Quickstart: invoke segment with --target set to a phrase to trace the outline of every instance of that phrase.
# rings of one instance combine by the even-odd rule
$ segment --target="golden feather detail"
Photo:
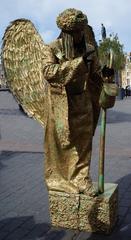
[[[42,55],[45,44],[31,21],[26,19],[19,19],[12,22],[7,28],[3,37],[2,56],[2,61],[5,73],[8,83],[10,89],[13,94],[16,98],[18,102],[22,105],[25,111],[31,116],[37,120],[45,127],[48,113],[48,102],[50,87],[48,83],[43,77],[42,68],[43,70],[42,61]]]

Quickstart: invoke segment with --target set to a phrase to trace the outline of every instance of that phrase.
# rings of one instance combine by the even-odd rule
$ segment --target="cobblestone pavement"
[[[131,97],[120,101],[117,101],[115,106],[112,110],[108,110],[107,125],[106,153],[105,174],[105,182],[115,182],[119,184],[119,219],[111,235],[106,236],[102,234],[94,234],[69,230],[60,229],[51,227],[49,215],[48,202],[48,194],[44,180],[44,168],[43,137],[43,129],[37,122],[30,118],[20,111],[17,104],[10,93],[6,92],[0,92],[0,134],[1,138],[0,151],[0,240],[101,240],[105,239],[113,240],[117,239],[124,240],[131,240],[131,156],[131,148],[130,144],[131,140]],[[93,181],[97,181],[98,161],[98,155],[99,131],[100,123],[98,125],[94,139],[94,143],[91,169]]]

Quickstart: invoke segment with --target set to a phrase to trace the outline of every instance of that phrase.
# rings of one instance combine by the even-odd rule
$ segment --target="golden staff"
[[[105,143],[106,127],[106,108],[102,108],[101,119],[100,137],[100,143],[99,160],[98,177],[98,193],[101,194],[104,192],[104,170],[105,154]],[[113,52],[110,48],[109,59],[109,66],[107,67],[111,68],[113,63]],[[109,77],[104,78],[105,82],[109,82]]]

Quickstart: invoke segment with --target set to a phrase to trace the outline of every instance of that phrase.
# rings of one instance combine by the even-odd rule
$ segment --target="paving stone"
[[[2,240],[6,239],[6,237],[8,234],[8,232],[0,231],[0,240]]]
[[[42,238],[43,236],[44,235],[49,231],[50,227],[51,226],[45,223],[41,223],[43,224],[39,224],[35,225],[35,226],[32,231],[31,231],[26,235],[24,236],[23,240],[27,240],[31,239]]]
[[[117,211],[119,211],[119,215],[122,216],[124,216],[128,211],[128,207],[126,206],[119,206],[119,210]]]
[[[41,240],[58,240],[58,239],[62,240],[62,237],[63,239],[66,235],[66,230],[64,229],[58,229],[52,228],[46,233],[48,234],[44,234],[46,235],[42,237]]]
[[[125,206],[130,207],[131,205],[131,199],[123,198],[120,202],[120,206]]]

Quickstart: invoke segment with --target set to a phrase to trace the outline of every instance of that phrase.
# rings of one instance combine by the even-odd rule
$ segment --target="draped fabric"
[[[82,54],[76,52],[75,59],[65,60],[64,55],[63,47],[61,39],[58,39],[43,51],[43,71],[44,77],[50,84],[51,93],[49,109],[49,113],[45,136],[45,176],[47,185],[50,190],[56,190],[70,193],[74,192],[77,193],[86,191],[91,185],[90,170],[90,166],[92,146],[92,140],[99,114],[99,97],[101,90],[101,79],[98,72],[98,63],[96,53],[93,57],[94,61],[91,69],[88,69],[83,60]],[[97,80],[94,79],[94,73]]]

